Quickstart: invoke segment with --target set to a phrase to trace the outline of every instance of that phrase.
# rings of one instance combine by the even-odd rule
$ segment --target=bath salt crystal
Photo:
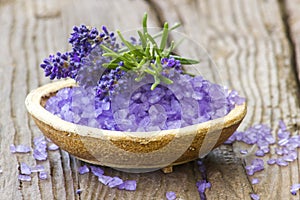
[[[42,180],[46,180],[48,177],[48,173],[44,171],[40,171],[42,172],[39,172],[39,178]]]
[[[81,174],[81,175],[89,172],[90,171],[88,167],[85,165],[81,166],[78,170],[79,174]],[[94,171],[95,173],[95,170]]]
[[[40,172],[45,171],[45,169],[43,165],[36,165],[36,166],[31,168],[31,172]]]
[[[114,177],[111,179],[112,180],[108,182],[108,187],[113,188],[118,186],[122,184],[123,184],[124,181],[120,178],[118,177]]]
[[[251,184],[255,185],[253,184],[258,184],[260,182],[259,179],[255,178],[254,177],[251,181]]]
[[[31,180],[31,176],[27,175],[25,175],[19,174],[18,176],[18,180],[28,182],[32,181]]]
[[[48,146],[48,150],[53,151],[60,149],[58,148],[60,147],[55,144],[53,143]]]
[[[167,200],[175,200],[176,198],[176,193],[172,191],[168,191],[167,193],[166,191],[166,196]]]
[[[137,186],[137,182],[134,180],[125,180],[123,183],[118,186],[118,189],[123,190],[131,191],[135,191]]]
[[[104,170],[102,168],[94,166],[90,166],[91,171],[95,176],[99,177],[103,175],[104,174]]]
[[[151,76],[144,76],[145,84],[134,89],[134,85],[138,85],[134,77],[128,77],[124,83],[120,84],[115,88],[115,92],[110,101],[102,101],[95,98],[93,91],[81,87],[71,88],[58,93],[47,101],[46,105],[46,109],[50,112],[60,117],[64,120],[74,123],[89,126],[108,130],[129,131],[140,131],[157,130],[157,126],[162,130],[180,128],[186,126],[204,122],[210,120],[225,116],[230,110],[234,108],[235,104],[245,102],[238,98],[237,92],[230,92],[222,86],[210,82],[200,77],[192,77],[188,75],[175,74],[171,77],[176,84],[164,85],[159,85],[153,90],[151,90],[151,81],[153,81]],[[156,116],[153,108],[160,106],[165,110]],[[117,112],[122,109],[127,112],[122,113],[123,111]],[[64,108],[58,110],[58,113],[56,108]]]
[[[101,175],[102,176],[98,176],[98,181],[105,185],[108,185],[110,181],[111,182],[113,179],[113,178],[109,176]]]
[[[11,153],[29,153],[31,150],[32,149],[28,146],[24,145],[20,145],[14,146],[16,145],[12,144],[11,143],[10,148]]]
[[[296,195],[298,190],[300,189],[300,184],[293,184],[290,189],[290,191],[292,195]]]
[[[20,168],[21,174],[26,175],[30,175],[31,174],[31,170],[29,166],[27,164],[22,162],[20,165]]]
[[[260,200],[260,196],[257,194],[251,193],[253,194],[250,194],[251,199],[254,200]]]

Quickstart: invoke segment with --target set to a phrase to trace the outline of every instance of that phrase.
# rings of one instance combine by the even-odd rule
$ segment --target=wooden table
[[[51,53],[68,50],[67,38],[74,25],[86,24],[99,27],[104,24],[111,29],[129,30],[139,27],[142,15],[147,10],[151,26],[161,26],[164,21],[181,22],[182,26],[179,30],[207,49],[217,66],[224,84],[239,91],[243,95],[247,97],[248,105],[248,113],[239,130],[244,130],[254,124],[265,123],[276,129],[279,120],[284,119],[293,135],[298,133],[300,118],[299,94],[300,44],[300,0],[150,0],[146,1],[136,0],[80,0],[0,0],[0,136],[0,165],[4,172],[0,176],[0,199],[129,199],[165,199],[166,191],[175,191],[179,199],[200,199],[195,185],[196,181],[202,179],[195,161],[175,167],[173,173],[165,174],[160,171],[143,174],[132,174],[121,172],[108,168],[104,168],[106,174],[127,179],[134,179],[138,181],[137,191],[131,192],[112,189],[99,183],[96,177],[90,174],[79,175],[77,170],[83,163],[62,150],[50,153],[48,161],[40,162],[52,176],[47,180],[40,180],[34,175],[31,182],[21,182],[17,179],[20,161],[33,166],[38,163],[29,155],[10,154],[9,144],[24,144],[32,146],[34,137],[42,134],[27,114],[24,104],[25,97],[29,91],[48,82],[39,66],[40,62]],[[257,185],[250,185],[251,178],[246,175],[244,167],[254,158],[255,147],[238,143],[232,145],[224,145],[210,153],[205,159],[209,181],[212,183],[212,188],[206,192],[207,199],[250,199],[249,193],[258,193],[262,199],[299,199],[299,194],[293,197],[289,191],[291,184],[300,182],[299,159],[286,167],[270,166],[256,175],[262,181]],[[251,152],[243,157],[238,151],[245,148]],[[79,196],[76,192],[80,187],[83,191]],[[207,72],[208,77],[211,69],[202,69]]]

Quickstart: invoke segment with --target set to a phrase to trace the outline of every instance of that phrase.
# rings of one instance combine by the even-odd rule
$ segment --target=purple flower
[[[81,175],[89,172],[90,171],[88,167],[85,165],[81,166],[78,170],[79,174],[81,174]]]
[[[176,193],[172,191],[168,191],[167,193],[166,191],[166,196],[167,200],[175,200],[176,198]]]
[[[117,189],[131,191],[135,191],[137,186],[137,184],[135,180],[127,180],[125,181],[117,187],[119,188]]]

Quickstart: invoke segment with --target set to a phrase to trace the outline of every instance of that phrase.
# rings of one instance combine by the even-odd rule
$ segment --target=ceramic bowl
[[[48,98],[56,94],[57,91],[63,88],[77,86],[73,80],[65,80],[48,84],[31,91],[28,95],[25,102],[28,111],[43,134],[50,139],[62,149],[68,152],[79,159],[90,163],[110,167],[129,172],[146,172],[158,169],[162,169],[166,172],[172,172],[172,166],[188,162],[204,156],[227,140],[237,128],[243,119],[246,113],[246,103],[237,106],[229,113],[225,117],[198,124],[185,127],[180,129],[166,130],[155,132],[126,132],[105,130],[79,125],[65,121],[47,111],[44,106]]]

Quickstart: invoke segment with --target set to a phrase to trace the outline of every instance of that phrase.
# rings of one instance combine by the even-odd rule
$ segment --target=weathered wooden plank
[[[219,67],[223,79],[223,83],[231,88],[235,88],[246,96],[248,100],[248,114],[241,127],[242,129],[256,123],[268,123],[275,129],[279,119],[283,119],[291,127],[300,123],[297,118],[299,111],[299,107],[296,95],[297,87],[291,61],[291,55],[279,4],[275,1],[221,1],[172,1],[160,1],[152,0],[153,4],[161,10],[171,10],[176,11],[169,15],[163,12],[165,20],[180,20],[183,24],[183,31],[204,44]],[[289,190],[290,184],[298,181],[299,173],[298,163],[295,162],[287,168],[269,167],[263,172],[257,175],[261,180],[261,184],[253,186],[247,181],[252,179],[243,173],[244,165],[249,164],[252,159],[256,148],[251,148],[250,156],[241,157],[238,150],[250,147],[242,144],[234,144],[234,154],[230,148],[216,150],[209,155],[206,163],[208,167],[208,178],[212,183],[212,189],[207,192],[208,199],[249,199],[249,193],[254,192],[260,194],[262,199],[292,199]],[[296,12],[299,7],[293,6]],[[297,129],[292,133],[297,135]]]
[[[90,1],[68,0],[63,1],[53,0],[22,0],[8,1],[0,0],[0,28],[1,32],[0,49],[0,118],[0,165],[3,169],[3,174],[0,174],[0,199],[165,199],[166,191],[175,191],[179,199],[199,199],[195,184],[200,175],[194,162],[175,167],[173,174],[164,174],[160,171],[143,174],[129,174],[108,168],[104,168],[107,175],[137,180],[138,184],[137,192],[130,192],[111,189],[99,183],[96,177],[90,174],[78,175],[77,170],[83,163],[63,151],[51,152],[47,161],[37,162],[29,155],[11,155],[9,151],[9,143],[32,145],[32,139],[41,134],[27,114],[23,104],[26,94],[31,90],[48,82],[38,65],[47,54],[68,50],[67,37],[73,25],[86,24],[99,27],[104,23],[111,29],[131,30],[140,26],[140,18],[146,10],[149,14],[150,26],[158,27],[166,20],[171,24],[179,21],[184,25],[178,30],[207,49],[218,67],[207,67],[213,64],[206,59],[201,72],[207,78],[236,89],[248,98],[248,114],[240,129],[246,128],[254,123],[268,123],[275,129],[279,118],[284,120],[296,135],[299,122],[299,103],[296,97],[297,87],[291,64],[291,55],[279,3],[274,0],[265,1],[213,0],[202,1],[190,0],[144,1],[132,0]],[[251,186],[244,170],[244,165],[250,162],[255,149],[241,144],[235,144],[233,148],[229,146],[224,146],[209,154],[205,162],[208,169],[208,178],[213,186],[207,193],[208,199],[249,199],[249,193],[255,192],[261,195],[261,199],[292,199],[289,190],[290,185],[299,181],[299,160],[284,168],[267,167],[265,171],[256,175],[262,180],[258,186]],[[22,183],[17,180],[19,170],[17,166],[21,161],[31,165],[43,164],[52,177],[45,181],[39,180],[35,175],[31,183]],[[204,57],[199,51],[199,45],[192,44],[192,48],[183,44],[180,51],[186,55]],[[293,17],[297,15],[297,6],[294,1],[287,1]],[[250,156],[240,156],[239,150],[245,148],[251,150]],[[290,25],[295,27],[298,17],[294,17]],[[83,190],[80,195],[75,194],[77,189]]]
[[[288,33],[294,49],[294,53],[293,57],[294,61],[293,61],[298,74],[298,78],[300,81],[300,35],[299,37],[300,29],[300,16],[299,11],[300,1],[298,0],[293,0],[295,1],[290,0],[286,0],[281,2],[282,10],[284,19],[286,20],[287,26],[287,30],[286,30]]]

